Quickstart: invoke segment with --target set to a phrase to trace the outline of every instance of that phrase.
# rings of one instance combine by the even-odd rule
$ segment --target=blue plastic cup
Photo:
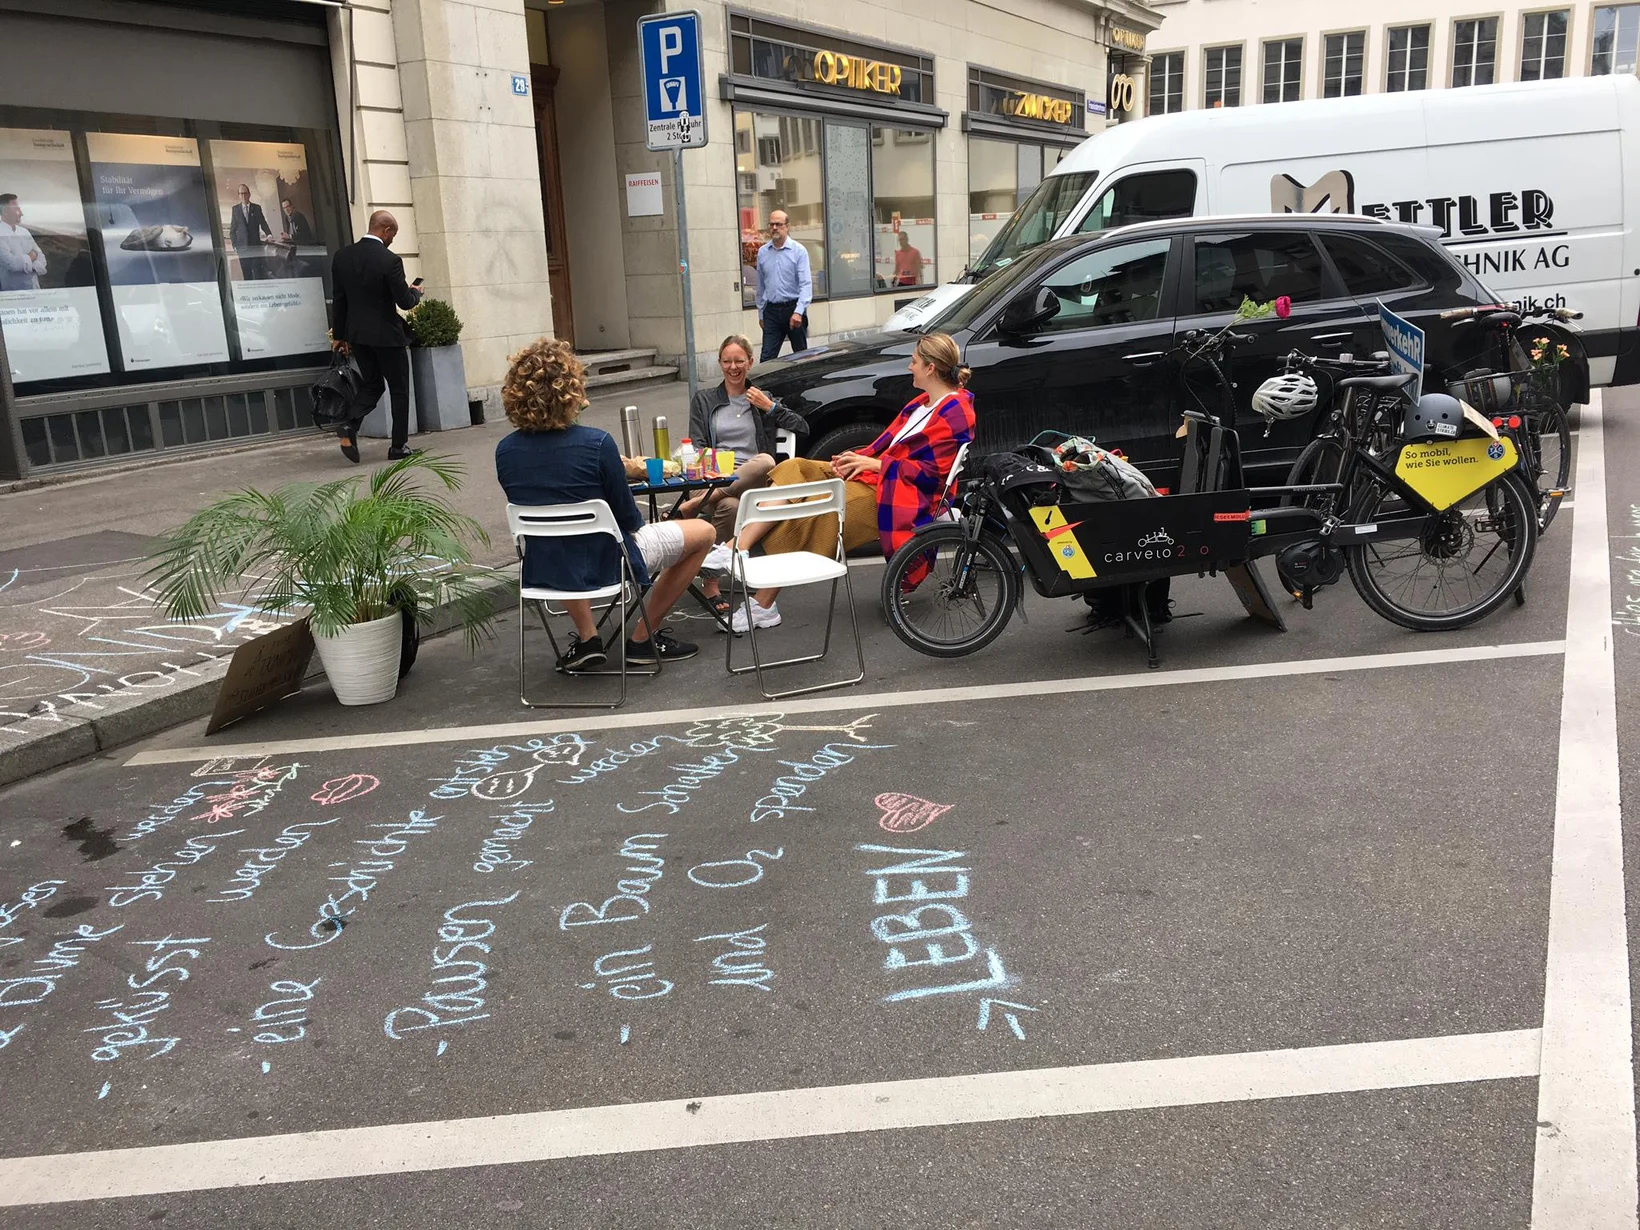
[[[665,479],[663,459],[647,458],[645,461],[648,484],[653,485],[661,485]]]

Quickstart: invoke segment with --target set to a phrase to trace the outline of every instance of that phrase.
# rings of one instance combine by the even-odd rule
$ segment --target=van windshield
[[[1023,253],[1051,239],[1097,177],[1097,171],[1056,173],[1045,178],[1010,218],[971,270],[975,281],[1010,264]]]

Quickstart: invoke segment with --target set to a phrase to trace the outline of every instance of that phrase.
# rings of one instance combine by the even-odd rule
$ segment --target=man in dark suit
[[[273,234],[261,206],[253,202],[250,187],[242,183],[237,190],[238,202],[233,208],[229,230],[230,243],[238,254],[243,275],[247,279],[260,279],[267,275],[265,256],[251,254],[251,249],[262,244],[264,236],[271,239]]]
[[[367,236],[337,251],[333,259],[333,347],[354,357],[364,382],[354,419],[337,429],[343,454],[353,463],[361,460],[356,442],[358,426],[378,402],[385,386],[391,397],[392,431],[388,460],[398,460],[420,451],[407,448],[409,395],[408,332],[396,308],[411,309],[421,300],[421,291],[407,284],[402,260],[389,250],[399,228],[391,212],[377,211],[370,216]]]

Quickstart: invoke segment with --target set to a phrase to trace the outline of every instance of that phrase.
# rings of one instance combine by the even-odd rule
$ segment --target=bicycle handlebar
[[[1438,319],[1464,321],[1485,315],[1514,316],[1514,324],[1537,317],[1557,320],[1564,323],[1582,319],[1583,313],[1575,310],[1555,307],[1536,309],[1526,312],[1521,312],[1508,305],[1494,304],[1451,309],[1441,312]]]

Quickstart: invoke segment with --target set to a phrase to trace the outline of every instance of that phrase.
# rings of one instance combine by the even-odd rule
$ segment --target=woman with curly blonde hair
[[[497,477],[510,503],[532,507],[602,499],[608,503],[625,537],[625,545],[635,573],[652,579],[645,607],[647,620],[638,620],[624,651],[629,666],[694,657],[699,647],[678,640],[658,625],[697,573],[715,538],[710,523],[692,518],[646,525],[631,493],[616,443],[608,433],[576,422],[585,406],[585,369],[566,342],[542,338],[514,354],[500,394],[506,414],[515,429],[496,448]],[[619,574],[619,558],[610,538],[529,541],[521,570],[524,585],[571,590],[589,590],[611,584]],[[557,668],[568,673],[597,667],[608,659],[587,601],[565,602],[576,629]]]

